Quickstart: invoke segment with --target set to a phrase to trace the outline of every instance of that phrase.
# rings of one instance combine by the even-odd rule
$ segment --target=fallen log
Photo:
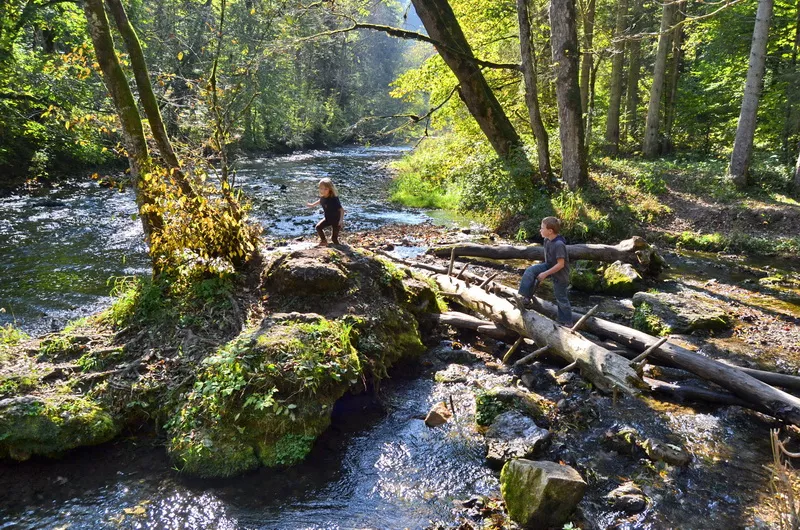
[[[699,401],[729,406],[738,406],[753,409],[753,405],[739,398],[728,392],[715,390],[695,383],[685,384],[671,383],[646,377],[643,377],[644,381],[650,386],[651,390],[654,394],[668,397],[682,403]],[[769,414],[768,411],[762,409],[758,411]]]
[[[589,341],[579,334],[557,324],[552,320],[534,311],[521,312],[507,300],[489,293],[477,286],[470,286],[466,282],[441,274],[433,274],[433,278],[443,295],[455,298],[463,305],[490,318],[495,323],[529,338],[535,339],[538,344],[545,344],[549,346],[549,351],[561,357],[569,363],[577,362],[582,374],[599,389],[608,392],[616,389],[634,395],[647,387],[632,368],[627,360]]]
[[[452,311],[439,314],[432,314],[432,318],[436,320],[440,323],[450,325],[454,327],[470,329],[486,335],[493,338],[507,341],[516,339],[516,334],[508,330],[498,326],[491,321],[478,318],[464,313]]]
[[[684,358],[686,356],[692,356],[742,372],[764,383],[788,389],[800,391],[800,377],[784,374],[732,365],[704,357],[688,349],[667,342],[659,348],[662,353],[649,357],[650,364],[692,371],[675,361],[672,357]],[[636,352],[642,352],[659,339],[635,329],[595,317],[588,321],[586,330],[600,338],[609,339]],[[401,259],[388,254],[384,255],[404,265],[442,274],[446,272],[447,268]],[[537,306],[537,310],[547,316],[553,317],[558,314],[556,305],[543,299],[534,297],[533,301]],[[516,293],[515,289],[493,282],[485,288],[508,297],[514,297]],[[468,273],[463,277],[470,282],[481,284],[485,279]],[[573,310],[573,319],[577,321],[582,315]],[[632,359],[637,355],[632,355],[628,358]]]
[[[636,236],[614,245],[590,244],[581,244],[567,245],[569,259],[574,260],[582,259],[609,262],[620,261],[649,269],[653,272],[658,272],[664,265],[664,259],[643,238]],[[457,257],[464,256],[497,259],[519,259],[531,261],[542,261],[544,257],[544,247],[539,245],[522,246],[502,245],[484,245],[468,243],[431,248],[428,252],[439,257]]]

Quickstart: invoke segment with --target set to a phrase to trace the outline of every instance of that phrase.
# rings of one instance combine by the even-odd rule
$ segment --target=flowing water
[[[105,188],[87,179],[64,182],[53,188],[0,196],[0,309],[0,326],[11,322],[34,335],[61,328],[69,320],[94,313],[110,303],[110,278],[148,273],[148,262],[132,192]],[[391,177],[386,165],[406,152],[404,148],[381,147],[377,148],[348,148],[329,151],[315,151],[273,158],[256,158],[243,161],[237,170],[237,183],[253,203],[252,216],[265,227],[266,237],[276,240],[314,234],[314,225],[321,217],[320,210],[306,208],[305,203],[317,200],[319,179],[329,177],[337,184],[346,212],[346,231],[371,229],[389,223],[417,224],[435,219],[444,222],[454,221],[442,212],[425,212],[388,204],[386,198]]]

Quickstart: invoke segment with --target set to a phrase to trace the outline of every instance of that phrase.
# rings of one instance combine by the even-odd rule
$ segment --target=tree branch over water
[[[508,69],[517,71],[521,71],[521,65],[513,63],[499,63],[482,60],[461,51],[450,48],[443,44],[421,33],[415,32],[394,27],[376,24],[356,22],[351,17],[341,14],[335,14],[338,16],[349,19],[352,23],[350,27],[336,29],[319,33],[300,39],[300,41],[304,41],[314,39],[320,37],[329,36],[361,29],[382,32],[394,37],[411,40],[416,40],[432,44],[438,48],[445,48],[473,62],[482,67],[497,69]]]

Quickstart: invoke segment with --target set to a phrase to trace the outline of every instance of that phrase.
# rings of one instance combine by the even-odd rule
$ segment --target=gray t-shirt
[[[556,265],[559,258],[565,259],[565,267],[553,274],[552,278],[561,282],[569,282],[569,259],[566,245],[566,241],[563,236],[559,235],[552,240],[544,238],[544,246],[545,262],[550,268]]]

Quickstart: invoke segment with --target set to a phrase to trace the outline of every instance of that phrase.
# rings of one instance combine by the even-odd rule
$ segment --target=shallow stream
[[[191,480],[172,470],[163,450],[142,437],[74,451],[58,462],[40,458],[23,463],[0,462],[0,530],[46,528],[286,529],[425,528],[435,521],[452,524],[463,510],[458,501],[477,495],[499,496],[497,474],[484,465],[485,445],[468,420],[474,389],[436,383],[427,375],[392,379],[382,387],[380,404],[365,395],[340,401],[332,428],[317,442],[307,462],[287,470],[263,470],[230,480]],[[768,423],[738,409],[704,410],[630,399],[622,402],[595,395],[579,380],[564,388],[554,388],[551,400],[564,400],[574,422],[556,440],[545,457],[575,464],[591,486],[583,512],[593,528],[737,528],[737,521],[748,520],[767,492],[769,477],[761,466],[769,462]],[[45,333],[74,318],[91,314],[109,303],[108,277],[147,273],[147,263],[132,195],[75,179],[56,188],[0,197],[0,308],[0,324],[15,322],[33,335]],[[393,148],[351,148],[245,161],[238,170],[238,182],[254,202],[254,214],[274,241],[312,234],[319,212],[306,209],[304,202],[314,200],[319,178],[330,177],[337,183],[344,203],[348,231],[367,229],[390,223],[452,222],[444,215],[386,205],[390,177],[385,165],[405,151]],[[728,296],[740,305],[762,301],[778,316],[768,324],[797,331],[800,314],[795,280],[800,269],[795,262],[762,264],[698,254],[673,254],[666,282],[683,282]],[[683,443],[696,457],[689,468],[674,472],[602,449],[598,444],[615,421]],[[630,478],[643,484],[654,508],[628,518],[609,509],[602,496],[614,485]],[[420,420],[434,403],[453,396],[464,421],[429,430]],[[719,349],[742,345],[741,358],[751,353],[746,339],[731,335],[712,338]],[[765,356],[778,357],[787,347],[779,343],[761,346]],[[575,295],[574,306],[586,309],[599,297]],[[800,364],[793,361],[784,368],[796,372]]]

